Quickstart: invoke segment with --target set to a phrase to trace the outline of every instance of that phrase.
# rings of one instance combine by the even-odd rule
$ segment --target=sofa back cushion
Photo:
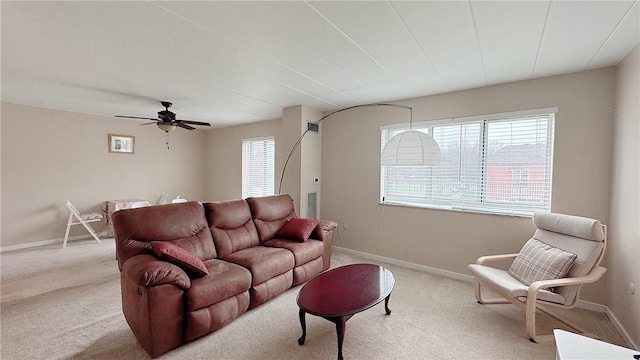
[[[121,270],[124,262],[131,257],[140,254],[152,254],[151,241],[168,241],[188,251],[204,262],[217,257],[211,234],[206,220],[203,206],[197,202],[181,203],[122,210],[113,213],[111,219],[113,223],[118,263]]]
[[[252,220],[251,213],[249,206],[245,200],[239,200],[223,201],[207,203],[203,203],[206,218],[219,257],[224,257],[237,251],[259,245],[258,234]]]
[[[262,197],[252,197],[245,199],[249,205],[258,234],[261,243],[273,239],[280,229],[286,224],[288,220],[296,216],[293,201],[290,195],[286,194]]]

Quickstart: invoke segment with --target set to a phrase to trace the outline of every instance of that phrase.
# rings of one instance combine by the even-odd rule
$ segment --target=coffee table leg
[[[346,320],[348,320],[344,317],[338,317],[335,322],[336,326],[338,345],[338,360],[343,360],[342,352],[342,348],[345,331]]]
[[[305,311],[300,308],[299,313],[299,317],[302,329],[302,335],[298,340],[299,345],[303,345],[305,341],[306,337],[306,326],[305,315]]]
[[[392,312],[391,311],[388,307],[388,304],[390,297],[391,294],[389,294],[385,299],[385,310],[387,315],[388,315]]]

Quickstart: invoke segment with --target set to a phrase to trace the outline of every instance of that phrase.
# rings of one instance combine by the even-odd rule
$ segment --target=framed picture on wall
[[[108,138],[109,152],[111,153],[115,153],[134,154],[134,143],[135,137],[133,136],[113,134],[108,134]]]

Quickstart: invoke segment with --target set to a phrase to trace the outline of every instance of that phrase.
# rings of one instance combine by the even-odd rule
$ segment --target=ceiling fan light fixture
[[[156,125],[162,130],[168,133],[176,129],[177,126],[175,125],[159,123]]]

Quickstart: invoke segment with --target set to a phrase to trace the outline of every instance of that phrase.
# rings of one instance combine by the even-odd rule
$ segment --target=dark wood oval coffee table
[[[322,317],[336,324],[338,347],[338,359],[342,360],[342,345],[344,337],[346,321],[355,314],[370,308],[385,300],[385,310],[387,315],[391,313],[388,304],[395,282],[393,274],[386,268],[372,264],[353,264],[332,269],[318,275],[306,283],[299,292],[297,302],[300,309],[299,314],[302,331],[302,335],[298,340],[299,345],[303,345],[306,338],[306,324],[305,317],[306,313]]]

